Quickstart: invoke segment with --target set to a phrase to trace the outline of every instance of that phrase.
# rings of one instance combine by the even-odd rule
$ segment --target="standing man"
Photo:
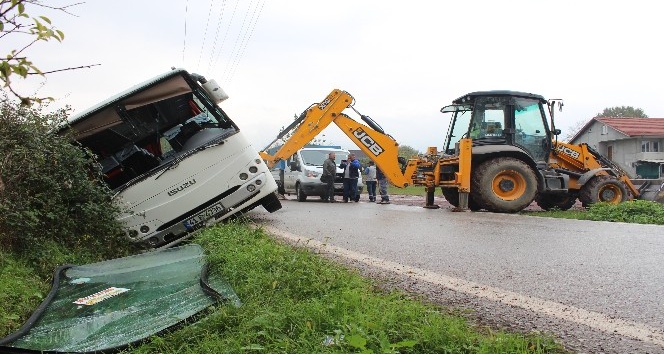
[[[359,195],[357,195],[357,186],[358,182],[360,165],[359,160],[356,159],[355,154],[352,153],[348,155],[348,160],[342,160],[339,167],[344,169],[344,176],[343,183],[344,189],[343,196],[343,200],[346,204],[350,200],[355,202],[359,202]]]
[[[366,167],[364,172],[365,176],[364,181],[367,186],[367,190],[369,197],[369,202],[376,202],[376,187],[377,183],[376,178],[376,173],[377,171],[373,161],[370,161],[368,166]]]
[[[379,204],[390,204],[388,192],[388,182],[386,177],[384,173],[378,168],[376,174],[379,186],[379,192],[381,197],[381,201],[377,203]]]
[[[326,193],[324,197],[324,201],[330,203],[336,202],[334,198],[334,182],[336,175],[336,168],[335,157],[336,157],[334,152],[330,152],[328,155],[328,159],[325,160],[323,164],[323,175],[326,179]]]

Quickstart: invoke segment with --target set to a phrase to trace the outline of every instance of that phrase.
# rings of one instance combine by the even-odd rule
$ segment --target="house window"
[[[606,125],[603,125],[602,128],[602,130],[601,134],[604,135],[608,134],[608,129]]]
[[[641,144],[641,148],[642,152],[659,152],[659,141],[642,141]]]

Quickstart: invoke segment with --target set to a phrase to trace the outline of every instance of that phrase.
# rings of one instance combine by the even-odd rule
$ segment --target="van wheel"
[[[296,193],[297,199],[299,202],[303,202],[306,201],[307,196],[301,189],[300,184],[296,184]]]

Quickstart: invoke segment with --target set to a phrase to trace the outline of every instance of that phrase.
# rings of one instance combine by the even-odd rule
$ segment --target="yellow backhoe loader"
[[[280,160],[287,158],[314,138],[331,123],[335,123],[348,137],[384,171],[392,184],[398,187],[420,185],[426,188],[426,207],[435,209],[434,194],[437,187],[441,187],[444,197],[460,210],[486,210],[494,212],[519,212],[535,201],[544,209],[568,209],[579,199],[584,206],[599,202],[617,203],[640,196],[640,191],[632,183],[624,171],[586,144],[574,145],[558,141],[559,130],[554,125],[554,109],[562,106],[562,100],[547,100],[539,95],[513,91],[487,91],[470,93],[454,100],[452,105],[442,108],[440,112],[453,114],[443,151],[431,146],[425,154],[406,160],[398,157],[398,143],[375,122],[355,109],[353,97],[345,91],[333,90],[323,101],[312,105],[276,137],[268,147],[284,137],[290,135],[273,156],[264,151],[260,153],[270,167]],[[349,107],[359,114],[366,125],[357,122],[342,112]]]

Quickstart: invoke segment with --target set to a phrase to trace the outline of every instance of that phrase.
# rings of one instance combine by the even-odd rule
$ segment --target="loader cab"
[[[452,104],[441,109],[441,113],[453,113],[445,145],[445,153],[449,155],[455,155],[457,143],[463,138],[470,138],[473,142],[473,148],[484,146],[508,145],[517,147],[531,156],[535,162],[546,162],[551,145],[551,134],[547,122],[544,107],[547,102],[541,95],[511,91],[485,91],[469,93],[455,100]]]

